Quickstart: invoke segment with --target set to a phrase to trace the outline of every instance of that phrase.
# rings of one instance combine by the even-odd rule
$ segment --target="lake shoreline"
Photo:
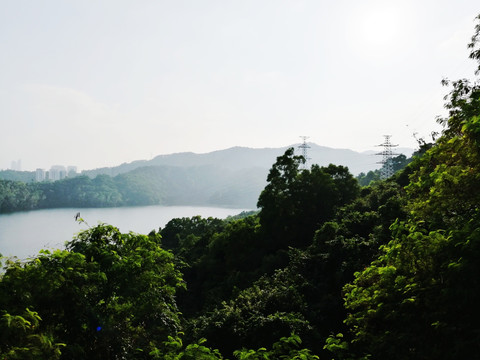
[[[50,249],[63,248],[65,242],[72,240],[75,234],[99,223],[105,223],[118,227],[122,233],[131,232],[147,234],[153,230],[157,231],[174,218],[189,217],[195,216],[224,218],[237,215],[244,211],[251,211],[256,209],[240,208],[232,208],[201,206],[176,206],[148,205],[144,206],[112,207],[106,208],[64,208],[31,210],[4,214],[0,214],[0,254],[6,257],[15,256],[22,259],[37,255],[40,249]],[[79,211],[84,223],[80,223],[74,219]]]

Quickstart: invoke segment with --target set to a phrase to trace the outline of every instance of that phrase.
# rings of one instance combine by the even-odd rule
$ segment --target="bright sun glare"
[[[358,13],[352,31],[354,46],[358,51],[367,56],[378,57],[388,56],[395,48],[402,36],[401,13],[397,8],[384,6],[382,7],[369,8]]]
[[[395,36],[398,32],[398,21],[393,11],[387,11],[388,9],[377,9],[367,14],[363,21],[362,27],[360,30],[362,34],[361,34],[367,44],[376,45],[386,45],[390,41],[395,38]]]

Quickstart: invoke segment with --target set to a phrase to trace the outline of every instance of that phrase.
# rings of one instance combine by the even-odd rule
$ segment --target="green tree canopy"
[[[79,234],[77,238],[67,244],[67,250],[46,251],[26,262],[8,261],[0,282],[0,308],[10,314],[22,314],[26,308],[36,311],[43,320],[40,324],[42,331],[53,336],[54,341],[66,344],[61,350],[63,359],[113,359],[134,358],[139,359],[148,357],[148,349],[154,344],[166,340],[168,335],[174,335],[179,329],[179,316],[174,297],[176,289],[183,286],[181,275],[174,265],[172,254],[160,248],[159,236],[154,233],[148,236],[131,233],[122,235],[115,226],[99,225]]]
[[[331,165],[324,167],[313,165],[311,169],[300,170],[299,167],[304,161],[303,157],[294,155],[294,148],[289,148],[284,155],[278,157],[267,178],[267,185],[260,195],[257,206],[261,209],[259,216],[261,226],[271,240],[271,248],[285,248],[289,246],[301,247],[308,245],[311,241],[314,233],[322,224],[333,216],[337,208],[353,200],[359,193],[359,187],[357,181],[348,171],[347,167]]]

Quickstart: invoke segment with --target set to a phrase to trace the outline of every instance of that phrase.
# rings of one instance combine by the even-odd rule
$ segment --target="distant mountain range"
[[[300,156],[301,152],[298,149],[299,144],[277,148],[260,148],[234,147],[202,154],[188,152],[160,155],[150,160],[140,160],[122,164],[115,167],[105,167],[81,172],[90,177],[94,177],[99,174],[114,176],[134,170],[141,167],[154,166],[171,166],[187,168],[191,167],[212,166],[232,171],[240,171],[255,168],[264,169],[268,171],[276,160],[276,157],[283,155],[286,149],[293,147]],[[331,163],[337,165],[347,166],[352,174],[357,175],[362,172],[378,169],[381,157],[375,155],[375,151],[358,152],[347,149],[338,149],[321,146],[310,142],[308,152],[309,164],[317,164],[321,166],[326,166]],[[397,148],[395,152],[405,154],[408,158],[413,153],[413,149],[405,148]]]
[[[104,182],[117,188],[96,189],[97,192],[118,192],[122,197],[121,205],[188,205],[221,206],[255,209],[258,197],[265,186],[269,170],[275,162],[277,157],[283,155],[288,147],[294,147],[297,154],[301,154],[298,144],[285,147],[256,149],[243,147],[235,147],[203,154],[198,154],[189,152],[158,156],[150,160],[141,160],[116,166],[83,171],[82,175],[93,179],[100,175],[108,175],[113,179],[113,183]],[[309,163],[324,166],[331,164],[347,166],[353,175],[380,168],[379,162],[382,158],[375,155],[375,151],[357,152],[346,149],[334,149],[309,143],[308,153]],[[35,172],[0,171],[0,179],[33,182]],[[396,149],[396,153],[402,153],[410,158],[413,149]],[[116,206],[104,204],[98,206]]]
[[[270,168],[275,162],[277,157],[283,155],[287,148],[294,147],[297,153],[301,154],[299,144],[278,148],[266,148],[258,149],[242,147],[234,147],[202,154],[189,152],[166,155],[160,155],[150,160],[136,161],[115,166],[85,171],[81,173],[92,178],[103,173],[112,177],[125,176],[131,178],[148,180],[149,184],[148,189],[157,188],[156,192],[161,192],[164,203],[171,205],[198,205],[225,206],[249,208],[255,208],[258,197],[266,184],[266,179]],[[317,164],[321,166],[326,166],[331,163],[348,167],[351,173],[355,175],[379,168],[380,157],[375,155],[376,151],[358,152],[346,149],[335,149],[318,145],[313,143],[309,143],[308,154],[310,164]],[[396,153],[403,153],[408,157],[412,155],[413,149],[396,149]]]

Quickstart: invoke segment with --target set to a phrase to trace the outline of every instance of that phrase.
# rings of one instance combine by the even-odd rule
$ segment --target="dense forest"
[[[246,171],[226,171],[220,168],[211,166],[202,166],[186,168],[171,166],[145,166],[112,177],[104,174],[96,175],[93,179],[85,175],[52,182],[29,182],[9,180],[0,180],[0,213],[49,208],[67,208],[135,206],[144,205],[196,205],[231,206],[253,208],[257,198],[265,183],[265,175],[263,170],[259,168],[253,168]]]
[[[289,149],[273,164],[258,202],[259,212],[225,220],[196,217],[171,220],[165,227],[146,235],[120,233],[113,225],[99,225],[82,232],[62,250],[41,252],[38,256],[23,262],[6,258],[0,284],[0,358],[11,359],[334,359],[342,360],[389,359],[476,359],[480,351],[480,208],[480,84],[476,81],[459,80],[445,83],[451,88],[445,103],[450,115],[438,121],[444,126],[443,134],[432,143],[424,143],[412,162],[389,179],[376,181],[362,187],[346,167],[333,165],[302,170],[304,159]],[[480,63],[480,21],[470,45],[472,59]]]
[[[249,208],[255,208],[258,197],[265,185],[265,172],[260,166],[241,170],[228,170],[221,167],[210,165],[187,167],[165,165],[151,166],[140,167],[112,176],[105,174],[97,174],[93,177],[84,175],[52,182],[33,182],[31,178],[32,174],[27,172],[1,171],[0,182],[0,213],[51,208],[70,208],[135,206],[154,205],[186,205],[225,206]],[[371,170],[367,174],[361,173],[356,177],[361,185],[367,185],[371,182],[380,179],[380,170]],[[397,171],[403,168],[410,160],[403,154],[391,159],[393,169]]]

